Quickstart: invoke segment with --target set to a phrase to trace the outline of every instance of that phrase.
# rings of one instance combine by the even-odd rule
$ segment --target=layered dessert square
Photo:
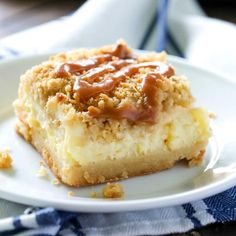
[[[122,41],[118,41],[115,45],[111,45],[89,50],[85,49],[80,49],[54,55],[47,61],[34,67],[21,76],[18,94],[18,98],[14,103],[15,111],[18,118],[17,131],[23,138],[38,150],[54,174],[63,182],[71,186],[81,186],[102,183],[151,173],[172,167],[176,162],[185,159],[190,165],[200,163],[210,136],[208,112],[201,108],[194,107],[194,102],[186,77],[176,75],[174,68],[167,62],[165,53],[148,53],[136,54]]]

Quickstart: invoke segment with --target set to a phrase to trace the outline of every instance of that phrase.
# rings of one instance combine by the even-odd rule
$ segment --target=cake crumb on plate
[[[0,168],[4,169],[11,168],[12,166],[12,158],[8,152],[4,150],[5,151],[0,151]]]
[[[105,187],[104,187],[102,191],[103,193],[103,197],[106,198],[119,198],[123,197],[124,193],[123,188],[121,185],[122,184],[114,183],[107,183]]]
[[[90,194],[91,199],[92,198],[96,198],[97,197],[97,193],[94,191],[93,190]]]
[[[41,166],[45,166],[45,162],[42,160],[41,159],[39,163],[40,165]]]
[[[55,178],[50,182],[54,185],[59,185],[60,183],[60,181],[56,178]]]
[[[209,111],[208,114],[209,114],[209,118],[214,119],[218,118],[217,117],[216,113],[212,111]]]
[[[68,191],[67,195],[69,196],[67,197],[71,197],[75,196],[75,193],[72,191]]]
[[[46,168],[42,165],[40,165],[40,167],[37,172],[36,175],[36,176],[40,178],[44,178],[48,177],[48,173]]]

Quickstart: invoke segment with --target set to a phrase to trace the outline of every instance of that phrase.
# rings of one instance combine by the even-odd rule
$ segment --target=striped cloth
[[[115,0],[102,0],[103,4],[95,0],[90,0],[77,12],[73,16],[66,17],[6,38],[0,41],[0,59],[4,59],[17,56],[26,53],[36,53],[61,48],[68,46],[72,47],[79,46],[96,46],[112,42],[116,39],[122,36],[134,47],[138,47],[141,49],[155,49],[159,51],[165,50],[169,53],[184,57],[197,62],[198,58],[195,52],[187,42],[180,38],[182,34],[181,29],[183,28],[187,32],[191,27],[186,20],[182,20],[182,28],[178,27],[174,24],[181,23],[181,16],[186,16],[191,13],[191,16],[196,18],[196,22],[192,21],[193,24],[206,18],[201,10],[194,0],[186,1],[186,5],[180,7],[179,0],[160,0],[157,9],[155,0],[139,0],[139,5],[136,4],[136,0],[123,1]],[[161,235],[179,232],[184,232],[201,227],[208,224],[219,222],[223,223],[236,220],[236,188],[233,188],[214,196],[201,200],[177,206],[134,212],[110,213],[74,213],[61,211],[51,208],[26,208],[20,216],[0,219],[0,233],[1,236],[13,235],[44,235],[46,236],[57,235]],[[105,10],[110,9],[112,4],[115,10],[117,3],[124,17],[124,22],[127,22],[129,29],[128,33],[116,35],[106,32],[105,42],[101,35],[96,38],[96,42],[91,41],[91,32],[84,29],[90,29],[91,19],[86,19],[86,11],[90,11],[90,18],[93,18],[92,25],[96,22],[98,30],[101,23],[101,30],[104,24],[110,24],[110,22],[101,22],[99,14],[104,14]],[[78,18],[83,20],[77,30],[74,29],[79,36],[77,41],[67,41],[62,35],[60,40],[53,44],[50,40],[50,33],[53,29],[54,36],[66,24],[71,25],[75,20],[77,23]],[[19,214],[23,206],[0,199],[0,218],[2,209],[8,209],[12,215]],[[143,17],[147,15],[148,10],[150,16],[142,19],[136,18],[130,14],[130,8],[135,12],[145,13]],[[47,31],[48,37],[46,44],[40,37],[41,42],[40,47],[35,47],[38,45],[38,37]],[[230,37],[225,37],[235,43],[235,30]],[[69,28],[65,34],[69,38],[73,36]],[[32,43],[27,46],[25,42],[27,38],[30,38]],[[209,64],[215,66],[213,61],[208,58]],[[224,29],[232,27],[223,23]],[[167,11],[169,5],[169,17],[167,20]],[[181,15],[176,18],[176,10]],[[112,23],[116,26],[116,19],[114,18]],[[211,20],[207,20],[206,24],[212,24]],[[129,24],[136,26],[131,29]],[[118,26],[115,30],[119,32]],[[86,40],[82,39],[84,34]],[[175,33],[180,31],[180,35]],[[230,69],[234,73],[234,68]],[[55,38],[52,37],[53,43]],[[134,30],[138,27],[139,30]]]
[[[0,220],[0,236],[7,236],[16,235],[19,236],[35,235],[46,236],[59,235],[63,236],[84,235],[99,235],[104,236],[117,235],[161,235],[179,232],[184,232],[201,227],[205,225],[218,222],[223,223],[236,220],[236,189],[235,187],[212,197],[178,206],[154,209],[136,212],[112,213],[74,213],[59,211],[52,208],[40,209],[28,208],[24,214],[19,216]]]

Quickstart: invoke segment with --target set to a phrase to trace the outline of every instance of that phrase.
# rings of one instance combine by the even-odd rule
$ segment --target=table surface
[[[80,6],[86,1],[84,0],[33,0],[29,1],[25,0],[0,0],[0,39],[6,36],[43,23],[69,14],[76,10]],[[236,1],[232,0],[221,1],[219,0],[200,0],[200,3],[207,15],[218,18],[226,20],[231,22],[236,23]],[[186,236],[190,235],[195,236],[208,236],[215,235],[213,236],[230,235],[236,235],[236,222],[231,222],[226,224],[217,224],[209,225],[200,229],[196,230],[186,233],[176,235],[182,236]]]

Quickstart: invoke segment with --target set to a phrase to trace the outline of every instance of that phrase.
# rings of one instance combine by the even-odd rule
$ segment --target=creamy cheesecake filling
[[[119,138],[119,139],[111,137],[110,140],[101,134],[95,136],[95,137],[83,131],[84,129],[76,125],[66,130],[65,146],[68,154],[82,165],[91,162],[95,163],[99,161],[108,159],[113,160],[125,158],[138,158],[144,156],[158,155],[158,157],[173,153],[178,152],[184,149],[193,149],[193,156],[197,156],[199,154],[194,152],[195,147],[199,145],[205,146],[209,136],[208,126],[207,122],[202,123],[202,120],[207,121],[207,112],[200,109],[189,110],[181,107],[177,107],[172,111],[162,114],[162,116],[157,124],[151,127],[141,126],[134,127],[133,129],[119,131],[115,130],[116,134]],[[199,116],[194,116],[197,112]],[[105,131],[100,130],[98,133]],[[181,157],[186,159],[186,156]],[[83,144],[82,142],[78,140],[83,140]]]

